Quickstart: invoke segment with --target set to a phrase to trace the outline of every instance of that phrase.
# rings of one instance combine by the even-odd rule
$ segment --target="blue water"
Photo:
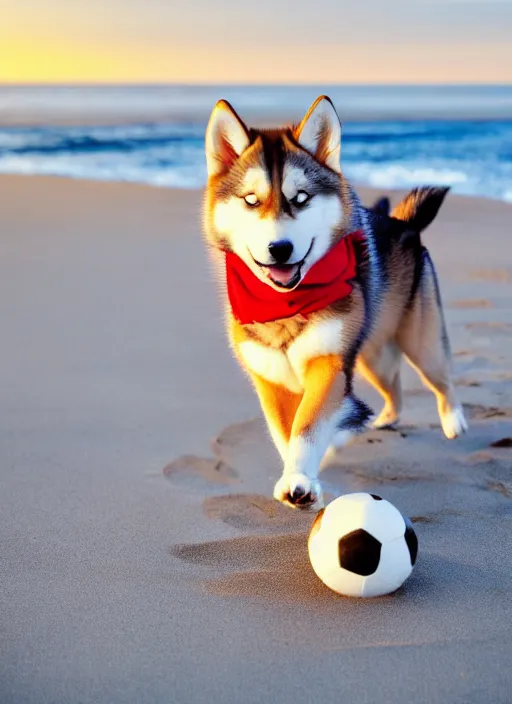
[[[242,113],[263,118],[290,114],[291,119],[297,119],[320,90],[306,87],[208,88],[156,87],[152,88],[82,89],[0,88],[0,173],[56,175],[97,180],[120,180],[172,187],[193,188],[203,186],[206,176],[204,158],[204,131],[209,110],[217,97],[228,96]],[[512,201],[512,88],[373,88],[333,88],[331,92],[343,120],[342,164],[346,175],[356,183],[385,188],[430,184],[451,185],[454,192]],[[100,124],[77,125],[81,119]],[[76,124],[56,124],[68,120]]]

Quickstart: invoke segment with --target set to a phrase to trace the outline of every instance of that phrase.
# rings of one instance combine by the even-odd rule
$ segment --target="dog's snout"
[[[286,240],[280,240],[269,244],[268,249],[271,256],[272,256],[276,263],[281,264],[285,264],[290,258],[293,251],[293,245],[290,241]]]

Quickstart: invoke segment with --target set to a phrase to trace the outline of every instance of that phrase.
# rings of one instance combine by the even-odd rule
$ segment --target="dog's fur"
[[[357,276],[349,296],[306,318],[300,315],[267,323],[240,324],[227,308],[228,332],[235,355],[254,385],[272,438],[282,458],[285,469],[274,490],[275,499],[291,506],[318,509],[323,502],[318,473],[327,449],[342,447],[369,422],[371,411],[352,392],[355,367],[382,393],[385,404],[373,427],[381,428],[397,424],[401,407],[399,364],[404,355],[436,397],[443,432],[452,439],[467,428],[450,376],[450,351],[435,269],[427,249],[422,244],[420,234],[435,217],[448,189],[426,188],[413,190],[389,215],[389,201],[383,198],[371,209],[364,208],[340,169],[341,126],[333,105],[325,95],[317,99],[299,125],[273,130],[249,129],[226,101],[218,102],[212,113],[205,137],[208,173],[204,217],[207,242],[218,254],[231,251],[238,255],[259,279],[278,291],[295,288],[309,270],[331,247],[350,232],[362,229],[366,243],[359,246]],[[285,240],[294,247],[285,264],[274,259],[272,244]]]

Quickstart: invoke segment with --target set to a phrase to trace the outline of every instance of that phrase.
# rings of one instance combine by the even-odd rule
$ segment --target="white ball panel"
[[[321,579],[329,588],[338,593],[346,596],[359,597],[363,596],[364,584],[368,578],[346,570],[338,566],[336,570],[329,573],[325,573]]]
[[[323,582],[326,575],[333,574],[341,570],[339,562],[338,533],[334,530],[326,530],[323,526],[323,518],[320,527],[314,535],[308,540],[308,547],[309,557],[314,570]]]
[[[366,506],[369,498],[374,501],[367,493],[355,493],[342,496],[334,500],[326,508],[322,520],[322,527],[337,534],[338,538],[355,530],[362,528],[366,513]]]
[[[399,510],[389,502],[385,500],[375,500],[370,495],[365,505],[365,510],[361,527],[376,538],[382,543],[389,541],[404,535],[406,527],[404,519]]]

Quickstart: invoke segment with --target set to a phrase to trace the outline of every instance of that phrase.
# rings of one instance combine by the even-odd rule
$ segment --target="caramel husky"
[[[435,395],[442,428],[447,438],[455,438],[467,428],[450,375],[450,350],[434,265],[419,235],[435,217],[448,189],[424,188],[413,190],[388,216],[386,199],[372,210],[364,208],[340,169],[341,125],[331,100],[323,95],[316,100],[299,125],[272,130],[249,129],[227,102],[219,100],[212,113],[205,136],[208,179],[205,201],[204,222],[207,241],[219,260],[227,292],[227,327],[232,349],[255,388],[272,438],[283,462],[283,472],[274,489],[274,498],[290,506],[317,510],[324,504],[318,470],[328,450],[340,448],[370,423],[371,411],[352,391],[355,368],[382,394],[385,406],[372,425],[378,429],[396,424],[401,410],[400,363],[403,355]]]

